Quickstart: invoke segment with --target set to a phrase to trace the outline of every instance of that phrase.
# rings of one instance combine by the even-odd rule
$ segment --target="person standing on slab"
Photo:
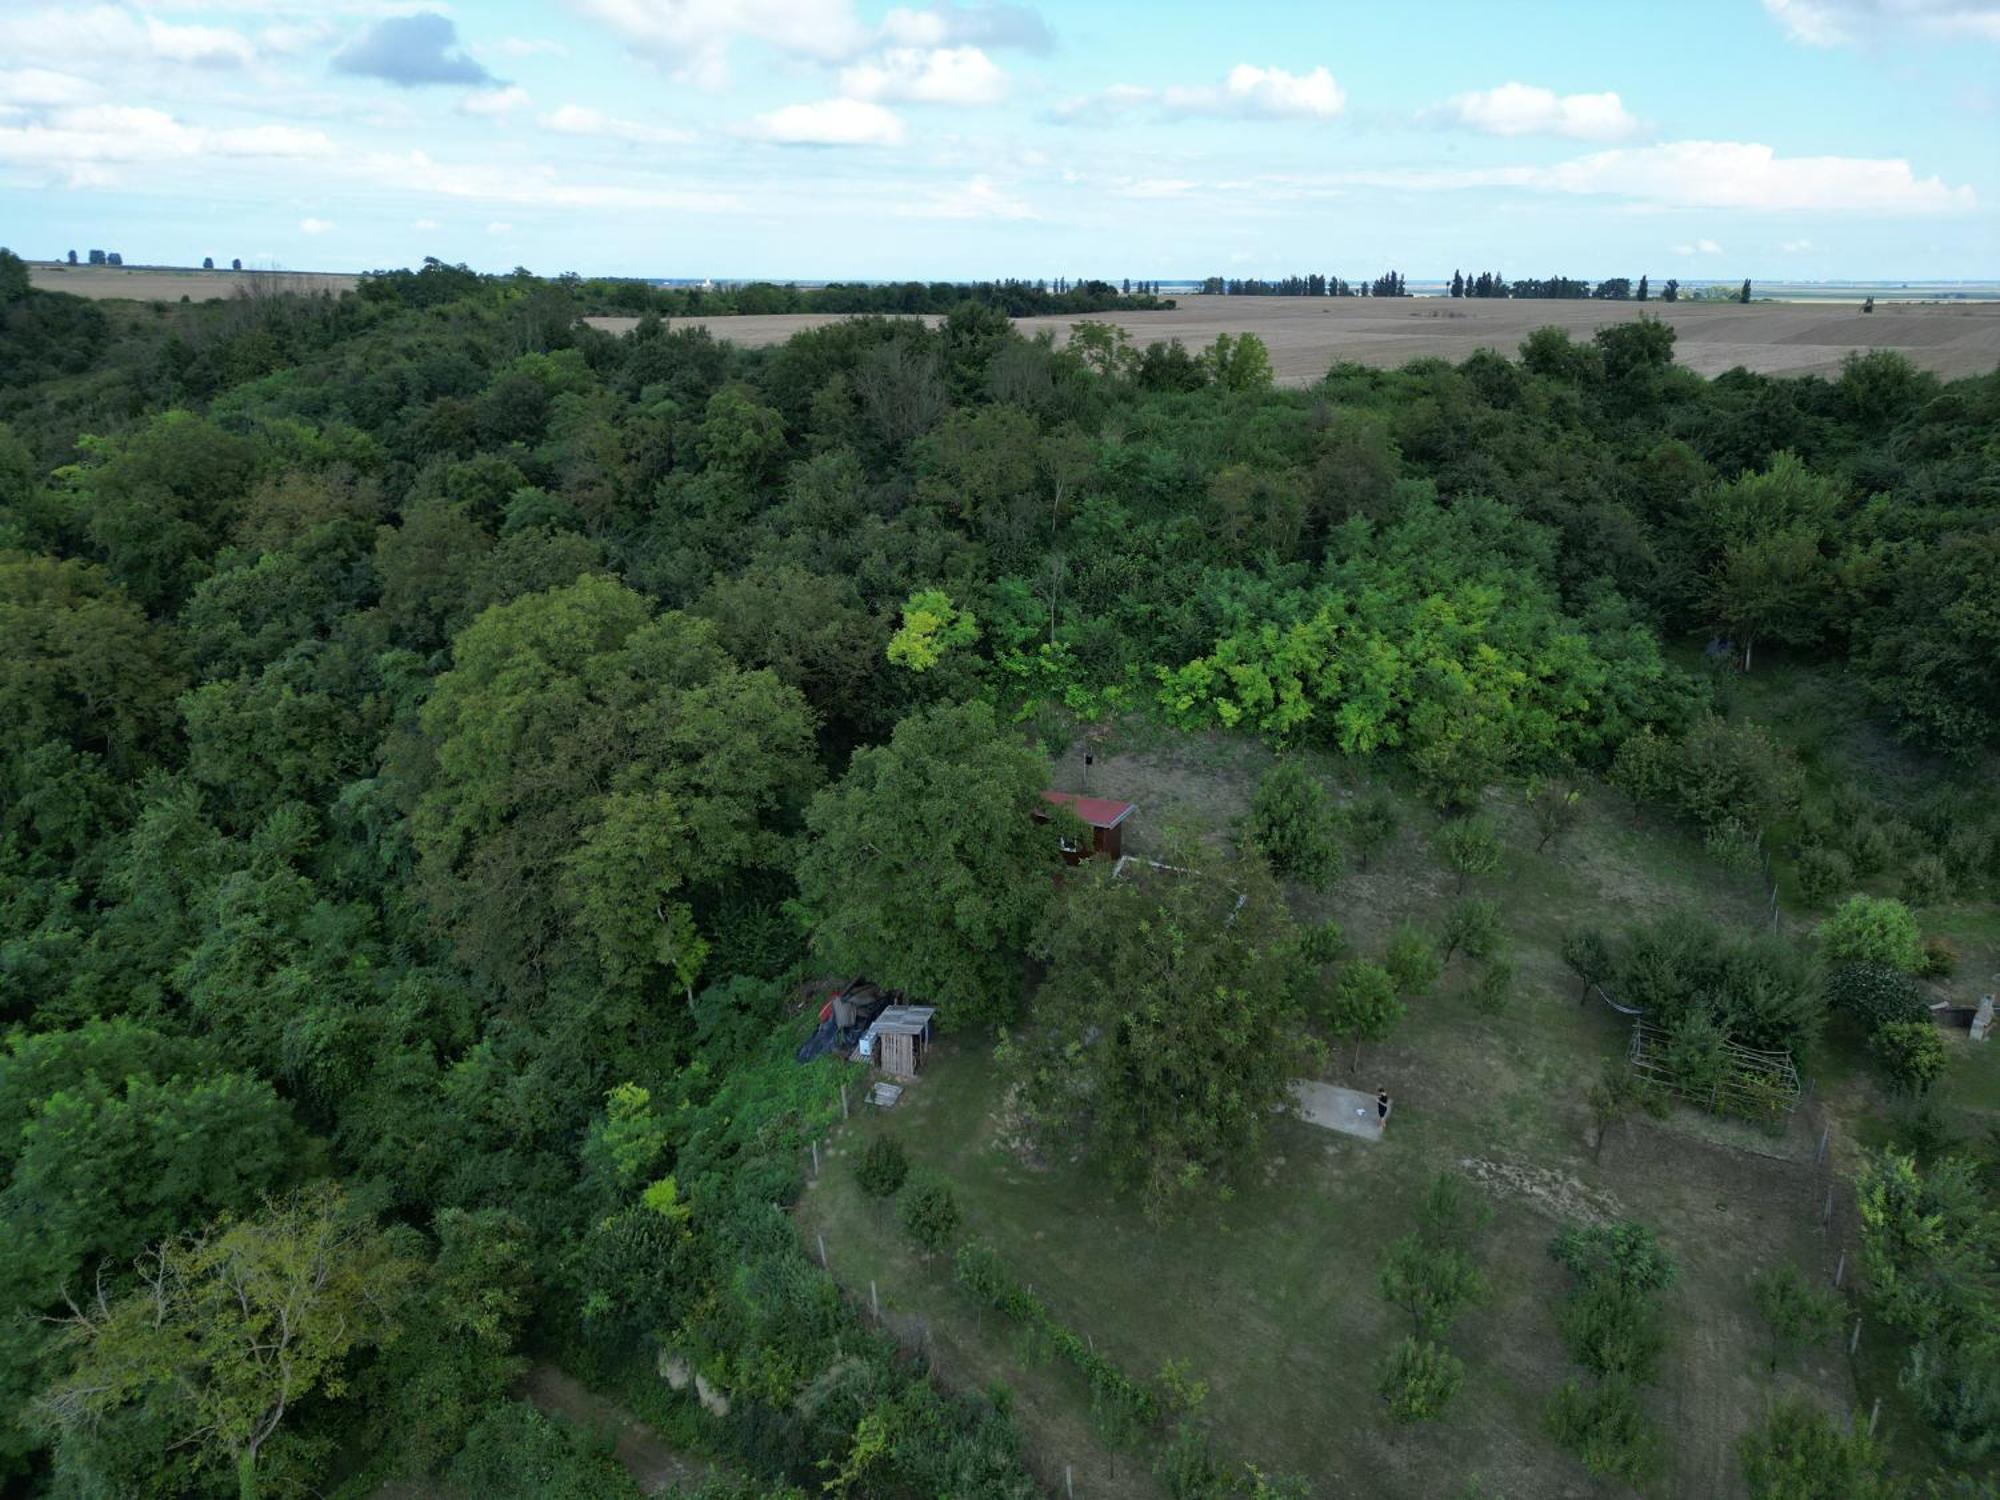
[[[1378,1129],[1384,1127],[1391,1107],[1390,1097],[1385,1087],[1377,1091],[1376,1102],[1378,1117]]]

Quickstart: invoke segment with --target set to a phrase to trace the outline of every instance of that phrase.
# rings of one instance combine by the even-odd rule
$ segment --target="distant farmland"
[[[252,270],[242,272],[163,267],[70,265],[53,262],[31,262],[31,284],[39,289],[93,298],[177,302],[184,296],[194,301],[223,299],[255,286],[265,292],[330,292],[336,294],[355,288],[359,277],[344,273]]]
[[[1294,386],[1314,383],[1338,360],[1391,368],[1425,356],[1460,361],[1482,346],[1512,354],[1532,329],[1553,324],[1584,338],[1600,327],[1646,314],[1661,317],[1676,329],[1678,361],[1699,373],[1714,374],[1740,365],[1762,373],[1829,373],[1853,350],[1895,348],[1919,366],[1948,377],[1987,373],[2000,365],[2000,303],[1882,304],[1870,315],[1850,305],[1781,303],[1719,304],[1588,301],[1316,298],[1184,296],[1172,311],[1094,315],[1093,321],[1118,323],[1139,343],[1176,338],[1191,346],[1209,343],[1220,333],[1254,332],[1269,346],[1279,381]],[[675,319],[674,326],[707,325],[716,336],[752,347],[779,343],[801,330],[841,320],[841,314],[789,314]],[[1077,316],[1017,319],[1024,334],[1050,328],[1062,341]],[[603,317],[586,320],[613,333],[629,331],[636,319]]]

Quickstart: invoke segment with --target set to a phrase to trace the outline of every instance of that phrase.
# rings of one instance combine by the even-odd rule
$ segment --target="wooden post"
[[[811,1148],[814,1178],[817,1179],[820,1173],[820,1165],[817,1141],[815,1139],[811,1144]]]
[[[819,1254],[822,1264],[823,1270],[829,1269],[828,1257],[823,1233],[819,1233],[817,1237]]]
[[[876,1322],[880,1322],[879,1296],[876,1282],[871,1278],[870,1285],[871,1309]]]
[[[1849,1347],[1850,1356],[1854,1355],[1858,1347],[1858,1342],[1861,1330],[1862,1320],[1857,1318],[1850,1338]]]
[[[849,1117],[848,1087],[844,1082],[841,1088],[842,1115],[845,1122]]]
[[[1816,1152],[1815,1165],[1819,1165],[1825,1158],[1831,1126],[1823,1126],[1822,1132]]]
[[[1844,1275],[1845,1252],[1843,1248],[1840,1254],[1833,1283],[1836,1289],[1841,1287]]]
[[[1073,1500],[1074,1494],[1073,1465],[1065,1464],[1065,1490],[1069,1500]]]
[[[1822,1215],[1822,1224],[1824,1225],[1830,1222],[1834,1200],[1834,1189],[1831,1182],[1828,1188]]]
[[[1881,1405],[1881,1399],[1879,1395],[1874,1401],[1868,1426],[1868,1435],[1872,1438],[1876,1431]]]

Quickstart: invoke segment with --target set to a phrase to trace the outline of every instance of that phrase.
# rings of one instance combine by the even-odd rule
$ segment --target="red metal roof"
[[[1078,818],[1092,827],[1109,829],[1116,827],[1137,808],[1135,804],[1109,799],[1097,798],[1045,789],[1040,795],[1048,802],[1070,808]]]

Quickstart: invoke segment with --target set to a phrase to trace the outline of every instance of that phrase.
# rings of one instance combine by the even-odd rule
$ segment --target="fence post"
[[[1857,1349],[1862,1323],[1861,1319],[1857,1317],[1849,1343],[1849,1352],[1852,1357]]]
[[[817,1233],[818,1248],[823,1270],[829,1270],[828,1257],[823,1233]]]
[[[813,1175],[816,1180],[820,1173],[820,1163],[817,1140],[811,1143],[811,1149],[813,1168]]]
[[[1066,1496],[1073,1500],[1074,1494],[1073,1466],[1065,1463],[1065,1484]]]
[[[1822,1132],[1815,1155],[1815,1167],[1823,1162],[1826,1154],[1830,1132],[1830,1125],[1823,1126]]]
[[[843,1083],[840,1094],[842,1106],[842,1114],[844,1122],[849,1116],[848,1085]]]
[[[879,1304],[879,1297],[876,1282],[871,1278],[870,1287],[871,1310],[875,1319],[879,1324],[881,1318]]]
[[[1868,1435],[1872,1438],[1875,1434],[1881,1406],[1881,1399],[1879,1395],[1874,1401],[1868,1426]]]
[[[1844,1274],[1845,1253],[1844,1248],[1840,1253],[1833,1282],[1835,1288],[1839,1289],[1842,1285]]]
[[[1830,1224],[1834,1201],[1834,1187],[1829,1183],[1822,1215],[1822,1225]]]

